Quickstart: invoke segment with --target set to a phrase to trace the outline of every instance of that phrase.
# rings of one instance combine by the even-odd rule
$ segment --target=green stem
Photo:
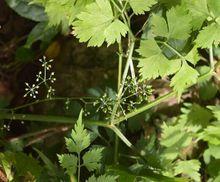
[[[81,166],[80,157],[80,153],[78,153],[78,177],[77,175],[78,179],[78,182],[80,182],[80,172]]]
[[[211,69],[214,70],[215,65],[214,60],[213,51],[213,47],[211,44],[211,48],[210,46],[209,50],[210,64]]]
[[[39,100],[37,100],[33,102],[28,103],[14,108],[4,109],[0,109],[5,111],[9,110],[7,111],[14,111],[18,110],[34,105],[46,102],[57,101],[61,100],[64,101],[68,99],[71,100],[78,100],[83,102],[84,103],[88,103],[83,99],[90,99],[88,100],[95,99],[97,98],[89,97],[69,97],[71,98],[65,97],[54,97],[56,98],[51,98]]]
[[[125,120],[129,119],[130,118],[147,110],[157,105],[162,102],[163,102],[168,99],[175,96],[176,93],[173,91],[165,95],[160,97],[153,101],[135,110],[129,113],[124,116],[118,118],[113,121],[113,124],[118,124]]]
[[[119,144],[119,138],[117,134],[115,132],[115,142],[114,155],[114,162],[117,166],[118,162],[118,158]]]
[[[119,56],[118,71],[118,91],[119,89],[121,84],[122,72],[122,68],[123,58],[123,54],[122,45],[120,41],[119,46]]]
[[[110,125],[109,128],[113,130],[117,135],[128,147],[133,149],[134,147],[131,143],[121,132],[115,125]]]
[[[50,123],[69,124],[76,124],[74,123],[78,120],[75,118],[65,116],[61,116],[47,115],[43,115],[27,114],[23,114],[5,113],[0,113],[0,119],[16,120],[35,121]],[[86,120],[84,120],[84,123],[89,126],[93,126],[94,125],[102,127],[107,127],[108,129],[109,125],[104,121]]]
[[[118,89],[117,87],[118,91],[119,91],[121,83],[122,71],[123,54],[122,46],[121,41],[119,44],[119,56],[118,71]],[[115,148],[114,153],[114,163],[116,164],[118,163],[118,159],[119,143],[119,139],[116,133],[115,136],[115,144],[114,148],[115,146],[114,150]]]

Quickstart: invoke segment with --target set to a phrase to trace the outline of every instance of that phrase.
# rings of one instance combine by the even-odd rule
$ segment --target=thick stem
[[[78,120],[75,118],[63,116],[45,115],[26,114],[22,114],[6,113],[0,113],[0,119],[16,120],[27,121],[35,121],[49,123],[69,124],[76,124],[74,123]],[[84,120],[84,123],[89,126],[93,126],[94,125],[102,127],[107,127],[108,129],[109,125],[104,121],[88,120]]]

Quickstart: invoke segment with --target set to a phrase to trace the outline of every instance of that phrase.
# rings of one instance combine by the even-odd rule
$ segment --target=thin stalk
[[[120,41],[119,46],[119,56],[118,71],[118,88],[117,86],[118,91],[119,91],[121,83],[122,75],[122,70],[123,54],[122,44]],[[115,139],[114,154],[114,163],[116,164],[118,163],[118,159],[119,143],[119,139],[116,133],[115,135]]]
[[[119,56],[118,71],[118,91],[119,89],[121,84],[122,74],[122,70],[123,56],[122,43],[121,42],[117,45],[119,45]]]
[[[114,154],[114,162],[117,166],[118,162],[118,158],[119,144],[119,138],[116,132],[115,135],[115,141]]]
[[[117,5],[117,2],[116,4],[114,0],[110,0],[116,9],[121,13],[122,13],[122,12],[121,8]]]
[[[130,63],[129,67],[130,65],[131,76],[135,83],[136,85],[137,83],[135,73],[134,64],[133,63],[133,59],[132,61],[131,59]]]
[[[46,102],[57,101],[62,100],[60,101],[71,100],[78,100],[83,102],[84,103],[88,103],[90,102],[86,102],[85,99],[89,99],[90,100],[95,99],[97,98],[89,97],[69,97],[71,98],[65,97],[56,97],[52,98],[45,99],[39,100],[37,100],[33,102],[28,103],[17,107],[6,109],[0,109],[1,110],[8,111],[6,110],[10,111],[14,111],[18,110],[34,105]]]
[[[80,174],[81,164],[80,157],[80,153],[78,153],[78,177],[77,175],[78,179],[78,182],[80,182]]]
[[[211,44],[211,47],[209,49],[209,55],[210,59],[209,57],[210,61],[210,67],[213,71],[215,66],[214,60],[213,51],[213,47]]]
[[[135,38],[136,37],[142,32],[143,32],[143,31],[146,27],[149,19],[147,19],[140,30],[135,34]]]

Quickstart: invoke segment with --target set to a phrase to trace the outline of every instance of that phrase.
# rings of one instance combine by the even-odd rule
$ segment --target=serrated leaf
[[[208,142],[209,144],[216,145],[220,145],[220,134],[219,136],[220,130],[220,124],[218,123],[214,123],[214,124],[209,126],[205,129],[204,130],[204,131],[198,134],[199,138],[200,139],[201,139]]]
[[[192,25],[194,30],[200,29],[203,23],[207,18],[209,15],[208,7],[207,4],[207,0],[184,0],[185,3],[189,11],[191,16],[192,16]]]
[[[116,176],[106,175],[102,175],[96,178],[94,175],[90,177],[87,181],[88,182],[116,182],[117,177]]]
[[[157,36],[167,37],[169,39],[178,39],[183,40],[187,39],[190,35],[191,29],[192,28],[190,22],[191,22],[191,18],[184,7],[180,6],[177,6],[172,8],[166,13],[167,21],[167,23],[164,17],[163,19],[163,17],[156,15],[154,15],[152,21],[152,27],[153,33]]]
[[[185,57],[185,59],[194,65],[196,65],[196,64],[200,59],[198,51],[196,46],[194,46],[191,50]]]
[[[33,3],[40,4],[44,7],[49,19],[49,25],[50,27],[55,26],[62,25],[62,29],[65,30],[69,27],[75,19],[78,14],[83,10],[84,10],[85,6],[94,1],[92,0],[85,0],[81,1],[75,0],[64,0],[60,1],[54,0],[35,0],[31,2]]]
[[[170,9],[167,13],[167,20],[169,29],[169,33],[168,37],[170,38],[179,39],[186,39],[190,36],[191,28],[192,28],[190,22],[191,22],[191,18],[189,14],[187,12],[185,8],[180,6],[176,6],[175,8]]]
[[[215,118],[219,121],[220,121],[220,106],[218,105],[214,106],[207,106],[207,108],[211,110],[214,115]]]
[[[156,78],[160,76],[162,77],[175,73],[180,68],[180,64],[181,64],[180,60],[173,60],[169,61],[163,54],[161,49],[160,48],[157,44],[155,40],[151,39],[153,40],[147,40],[141,41],[140,47],[138,51],[139,53],[143,58],[139,59],[138,67],[140,68],[140,73],[142,77],[142,80],[154,78]]]
[[[128,30],[128,27],[122,22],[114,17],[110,2],[107,0],[96,0],[95,2],[88,5],[85,10],[78,15],[78,20],[73,23],[73,29],[76,36],[79,40],[81,42],[87,42],[88,40],[88,46],[100,46],[106,41],[109,45],[115,42],[120,42],[121,38],[121,36],[125,36]]]
[[[59,162],[62,167],[66,170],[67,174],[72,175],[74,175],[76,173],[77,163],[78,160],[76,156],[72,154],[60,154],[62,155],[58,155]]]
[[[181,112],[180,119],[181,121],[179,122],[187,122],[187,123],[190,127],[190,129],[194,128],[191,126],[195,126],[206,127],[209,123],[209,122],[212,118],[212,114],[208,109],[204,108],[197,104],[193,103],[194,104],[189,103],[185,103],[184,105],[185,106],[181,108]],[[196,132],[195,130],[194,132]]]
[[[199,73],[185,62],[183,62],[181,69],[178,71],[172,79],[170,85],[175,88],[173,89],[176,91],[178,95],[178,97],[180,97],[184,90],[188,87],[197,82],[197,79],[199,75]]]
[[[217,46],[220,42],[220,25],[219,25],[215,23],[212,24],[207,26],[202,29],[199,33],[199,35],[198,35],[196,40],[195,41],[195,42],[198,47],[205,48],[210,48],[213,44],[213,43]]]
[[[157,3],[157,1],[155,0],[130,0],[129,2],[132,9],[135,14],[144,14],[144,12],[149,11],[151,7]]]
[[[171,147],[175,145],[175,148],[180,148],[185,147],[191,143],[192,137],[191,138],[190,134],[186,133],[183,126],[181,124],[177,124],[173,126],[168,126],[164,123],[162,126],[162,134],[160,144],[166,147]]]
[[[153,15],[152,20],[152,30],[154,34],[158,36],[167,37],[169,32],[168,33],[168,28],[166,20],[161,16],[155,15]]]
[[[72,130],[71,137],[72,138],[65,138],[66,142],[67,148],[69,151],[70,152],[74,152],[79,153],[83,150],[87,148],[90,144],[90,134],[86,131],[88,130],[84,129],[84,124],[82,122],[82,115],[83,111],[81,111],[78,119],[74,127],[74,130]]]
[[[101,161],[103,148],[96,148],[92,149],[84,154],[83,159],[83,165],[90,171],[92,171],[96,169],[100,168],[100,163]]]
[[[194,180],[197,182],[200,182],[200,175],[198,171],[199,171],[201,163],[197,160],[189,160],[187,161],[181,161],[177,162],[175,168],[174,166],[175,175],[177,175],[181,174],[185,175]]]
[[[214,145],[210,144],[212,145],[209,145],[208,151],[209,149],[209,154],[215,158],[216,159],[220,159],[220,145]]]
[[[212,13],[215,17],[219,17],[220,15],[220,1],[216,0],[207,0],[208,5],[211,15]]]
[[[19,175],[23,176],[27,174],[27,172],[29,172],[34,176],[37,178],[40,174],[42,170],[42,168],[37,160],[35,159],[31,156],[29,156],[23,153],[19,152],[14,154],[15,162],[14,166]]]

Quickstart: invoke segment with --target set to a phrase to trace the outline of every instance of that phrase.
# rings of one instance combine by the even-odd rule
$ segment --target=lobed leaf
[[[100,46],[106,41],[108,45],[112,44],[115,42],[120,42],[121,40],[121,36],[125,36],[128,30],[128,28],[123,22],[118,19],[114,17],[111,5],[109,1],[107,0],[96,0],[95,2],[88,5],[85,10],[78,15],[78,20],[74,22],[73,23],[73,29],[76,36],[79,40],[81,42],[87,42],[88,40],[88,46]]]
[[[129,0],[129,3],[132,9],[135,14],[143,14],[147,11],[149,11],[151,7],[157,3],[157,1],[155,0]]]
[[[69,151],[70,152],[75,152],[79,154],[82,150],[86,149],[90,144],[90,135],[84,127],[83,123],[82,122],[82,115],[83,111],[81,111],[78,119],[75,125],[74,130],[72,130],[71,137],[72,138],[65,138],[66,142],[67,148]]]
[[[143,58],[140,58],[139,60],[138,67],[141,69],[139,70],[142,77],[142,80],[154,78],[156,78],[160,76],[162,77],[175,73],[180,67],[181,61],[179,60],[173,60],[169,61],[163,54],[162,51],[154,39],[150,40],[147,40],[141,41],[140,47],[138,51],[139,53]]]
[[[83,159],[83,166],[84,164],[86,168],[90,171],[92,171],[96,169],[100,168],[100,161],[102,157],[102,154],[103,148],[95,148],[93,149],[92,149],[84,154]]]
[[[177,175],[181,174],[185,175],[194,180],[197,182],[200,182],[200,176],[199,172],[200,166],[201,165],[199,161],[197,160],[189,160],[185,161],[179,161],[177,162],[175,168],[174,166],[175,175]]]
[[[62,155],[58,155],[59,162],[61,166],[65,169],[66,169],[67,174],[72,175],[74,175],[76,173],[77,163],[78,160],[76,156],[72,154],[60,154]]]
[[[179,97],[180,97],[184,90],[188,87],[197,82],[197,79],[199,75],[199,73],[194,69],[190,66],[184,61],[182,66],[180,70],[176,73],[174,77],[172,78],[170,86],[174,87],[174,90],[177,92],[178,96]]]

